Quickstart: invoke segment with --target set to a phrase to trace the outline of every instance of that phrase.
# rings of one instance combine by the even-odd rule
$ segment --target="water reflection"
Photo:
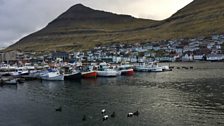
[[[44,87],[46,89],[50,91],[53,91],[58,90],[64,87],[64,81],[60,81],[56,82],[52,81],[42,81],[41,83]]]
[[[223,94],[224,86],[224,73],[223,69],[218,69],[209,63],[210,64],[186,64],[190,66],[194,65],[194,70],[179,70],[175,69],[174,71],[161,73],[137,73],[133,76],[125,77],[109,78],[83,79],[79,81],[66,81],[62,82],[36,81],[27,82],[22,85],[18,85],[18,89],[14,90],[6,88],[0,88],[0,105],[7,109],[0,108],[0,125],[11,125],[15,124],[23,126],[27,124],[32,125],[46,125],[99,125],[126,125],[133,126],[140,125],[153,126],[176,125],[202,125],[209,126],[224,125],[224,92]],[[111,114],[114,110],[117,116],[113,119],[109,119],[107,122],[102,122],[102,115],[100,111],[103,108],[107,109],[107,114]],[[135,118],[127,118],[127,113],[136,111],[137,109],[140,113],[140,116]],[[55,113],[55,107],[62,106],[63,108],[61,113]],[[84,114],[87,115],[87,121],[84,122],[81,120]],[[15,117],[9,122],[5,117],[11,116]],[[217,63],[216,67],[223,67],[221,63]],[[24,109],[20,109],[14,106],[19,106]],[[25,114],[21,115],[21,112],[24,112],[25,107]],[[173,64],[178,66],[180,64]]]

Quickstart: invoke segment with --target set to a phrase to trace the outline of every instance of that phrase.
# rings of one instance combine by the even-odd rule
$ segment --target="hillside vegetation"
[[[77,50],[82,50],[91,48],[98,44],[119,43],[126,43],[143,42],[164,40],[194,37],[211,35],[212,34],[219,34],[223,33],[224,29],[224,1],[220,0],[194,0],[194,1],[173,15],[169,18],[165,20],[160,21],[156,21],[144,19],[139,19],[126,15],[119,15],[107,12],[95,10],[84,6],[80,4],[75,5],[62,14],[57,18],[51,22],[43,29],[35,33],[29,35],[21,39],[21,40],[7,48],[7,50],[11,50],[18,49],[30,51],[39,51],[62,50],[66,51]]]

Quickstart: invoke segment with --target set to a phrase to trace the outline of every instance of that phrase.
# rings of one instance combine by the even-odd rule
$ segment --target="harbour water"
[[[122,76],[114,78],[83,79],[75,82],[73,81],[56,82],[48,81],[28,81],[23,84],[18,84],[18,86],[5,86],[0,88],[0,126],[84,126],[98,126],[102,125],[109,126],[190,126],[224,126],[224,63],[172,63],[171,66],[193,66],[195,69],[174,69],[173,71],[158,73],[136,73],[132,76]],[[138,117],[127,118],[127,113],[136,111],[137,109],[140,113]],[[105,114],[109,115],[109,119],[105,121],[102,121],[101,109],[107,109]],[[62,112],[57,112],[54,110],[60,106],[62,106]],[[110,118],[111,113],[113,112],[117,113],[115,118]],[[82,121],[83,115],[86,115],[86,121]]]

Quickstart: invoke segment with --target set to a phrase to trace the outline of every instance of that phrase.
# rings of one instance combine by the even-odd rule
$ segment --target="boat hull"
[[[118,76],[118,72],[116,71],[97,71],[97,76],[102,77],[114,77]]]
[[[152,68],[151,67],[150,72],[163,72],[163,71],[162,67],[158,67],[156,68]]]
[[[89,71],[91,72],[82,72],[82,77],[85,78],[96,78],[97,76],[97,72],[93,71]]]
[[[136,66],[135,71],[140,72],[163,72],[163,68],[161,67],[137,67]]]
[[[17,85],[17,79],[13,78],[15,79],[7,79],[3,80],[5,79],[1,80],[1,82],[2,84],[7,85]]]
[[[121,75],[130,76],[134,74],[134,70],[133,69],[129,69],[127,70],[121,70]]]
[[[81,76],[81,72],[76,73],[72,74],[64,75],[64,79],[67,80],[74,80],[81,79],[82,75]]]
[[[140,72],[150,72],[150,69],[142,67],[137,67],[136,66],[135,71]]]

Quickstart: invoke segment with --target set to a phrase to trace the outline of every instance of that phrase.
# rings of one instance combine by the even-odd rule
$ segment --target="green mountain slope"
[[[70,9],[48,24],[46,27],[39,31],[21,39],[21,40],[7,48],[7,50],[17,49],[28,50],[40,51],[59,50],[63,50],[68,51],[76,49],[87,49],[93,47],[97,44],[101,44],[118,42],[127,43],[142,42],[159,40],[202,36],[206,36],[212,34],[216,34],[223,33],[224,29],[224,24],[221,22],[224,22],[224,1],[218,0],[194,0],[194,1],[179,11],[169,18],[165,20],[161,21],[157,21],[142,19],[137,19],[133,17],[126,15],[119,15],[102,11],[94,10],[85,6],[78,4],[70,8]]]

